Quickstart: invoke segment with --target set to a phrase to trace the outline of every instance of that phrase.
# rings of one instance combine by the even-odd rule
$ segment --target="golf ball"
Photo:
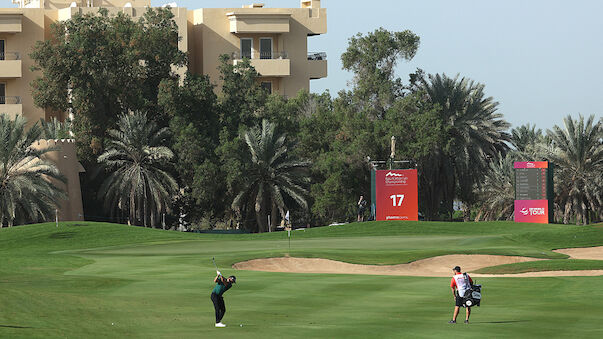
[[[110,324],[113,325],[114,325],[114,323]]]
[[[243,324],[240,324],[240,327],[243,327]]]

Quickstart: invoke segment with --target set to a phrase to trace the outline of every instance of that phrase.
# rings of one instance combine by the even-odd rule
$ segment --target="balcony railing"
[[[260,59],[288,59],[288,55],[287,52],[281,51],[283,52],[264,52],[260,53],[259,58]],[[233,54],[232,52],[232,59],[236,60],[245,58],[252,59],[252,55],[249,53],[234,52]],[[257,53],[254,53],[254,58],[257,59]]]
[[[327,60],[327,56],[326,52],[308,52],[308,60]]]
[[[21,104],[21,97],[17,96],[0,96],[0,105],[3,104]]]
[[[0,52],[0,60],[21,60],[20,55],[18,52]]]

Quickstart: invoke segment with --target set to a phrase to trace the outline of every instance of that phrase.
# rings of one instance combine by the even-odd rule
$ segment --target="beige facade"
[[[57,165],[59,171],[68,180],[64,183],[60,182],[54,182],[55,185],[62,189],[67,193],[68,199],[61,202],[58,216],[60,221],[73,221],[84,220],[79,173],[84,172],[84,169],[77,159],[75,145],[75,140],[71,139],[65,139],[61,140],[40,140],[34,144],[34,148],[53,148],[57,150],[44,154],[45,159],[51,161]]]
[[[261,4],[246,5],[241,8],[206,8],[191,10],[184,8],[172,8],[179,31],[179,48],[189,54],[188,68],[191,72],[210,75],[211,81],[220,86],[218,67],[220,54],[231,54],[234,65],[247,57],[259,73],[261,85],[269,91],[292,97],[301,89],[310,90],[310,80],[327,77],[326,53],[308,53],[307,44],[308,37],[327,33],[326,9],[321,8],[320,0],[302,0],[299,8],[266,8]],[[29,57],[36,42],[51,38],[50,25],[54,22],[71,19],[76,13],[97,13],[99,8],[106,8],[110,14],[125,13],[135,18],[142,16],[150,5],[150,0],[11,0],[18,8],[0,9],[0,114],[5,113],[11,117],[22,115],[27,118],[30,125],[42,119],[48,120],[54,115],[63,120],[64,114],[47,111],[34,105],[30,84],[40,74],[30,71],[33,62]],[[62,150],[48,154],[48,158],[56,162],[61,172],[68,180],[65,188],[70,199],[63,203],[60,213],[61,220],[81,220],[83,215],[79,179],[79,174],[83,169],[76,159],[74,143],[69,140],[40,141],[39,146],[50,145],[59,146]],[[187,69],[178,69],[178,73],[183,74]]]
[[[191,72],[208,74],[213,81],[219,78],[217,64],[220,54],[232,55],[236,64],[246,57],[251,58],[251,63],[262,76],[261,81],[271,87],[272,91],[287,96],[292,96],[302,89],[309,90],[309,80],[327,77],[326,58],[325,53],[308,53],[307,44],[308,36],[325,34],[327,29],[326,9],[320,7],[320,0],[301,1],[301,8],[265,8],[258,4],[237,8],[206,8],[189,11],[189,36],[190,68]]]

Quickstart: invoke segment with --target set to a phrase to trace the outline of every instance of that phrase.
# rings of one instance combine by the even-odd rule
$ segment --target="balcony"
[[[312,52],[308,54],[308,71],[310,79],[318,79],[327,77],[327,56],[325,52]]]
[[[246,8],[231,12],[226,14],[230,22],[230,33],[288,33],[290,30],[290,20],[291,14],[268,12],[265,10],[258,10],[251,8]]]
[[[17,96],[0,96],[0,114],[7,114],[10,119],[14,119],[18,115],[22,115],[22,109],[21,98]]]
[[[264,77],[283,77],[290,76],[290,60],[289,60],[286,52],[276,52],[271,53],[261,53],[259,58],[250,58],[250,54],[233,53],[232,57],[234,65],[236,65],[241,62],[245,58],[250,59],[251,64],[260,75]]]
[[[0,9],[0,33],[18,33],[22,32],[22,9]]]
[[[22,78],[22,62],[20,59],[20,54],[15,52],[5,52],[0,54],[0,79],[7,79]]]

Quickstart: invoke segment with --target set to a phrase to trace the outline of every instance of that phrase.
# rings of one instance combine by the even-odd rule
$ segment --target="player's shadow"
[[[49,238],[54,239],[68,239],[73,238],[76,234],[76,232],[56,232],[49,235]]]
[[[23,329],[28,329],[33,327],[28,327],[12,325],[1,325],[0,323],[0,328],[6,328]]]
[[[485,324],[501,324],[512,323],[529,322],[529,320],[509,320],[505,321],[471,321],[471,323],[478,324],[476,323]]]

